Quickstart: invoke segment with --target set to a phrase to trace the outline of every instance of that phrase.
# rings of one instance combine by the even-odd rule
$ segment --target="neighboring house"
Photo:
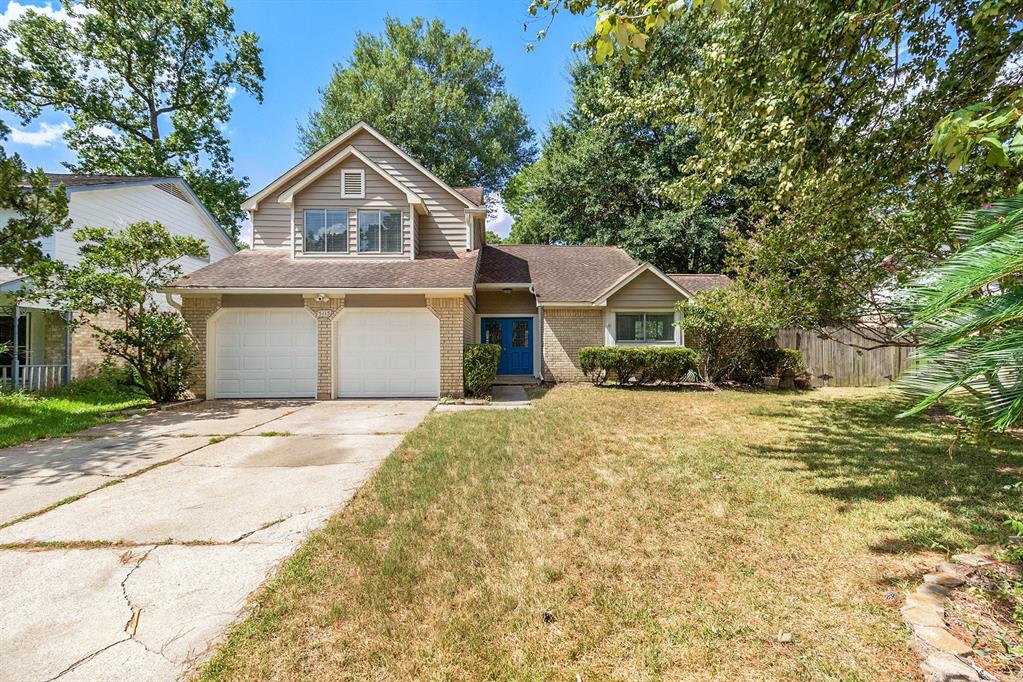
[[[43,251],[49,257],[71,264],[79,260],[79,244],[73,239],[73,230],[83,227],[122,227],[137,221],[159,222],[175,234],[202,238],[209,247],[209,259],[186,258],[180,263],[185,272],[192,272],[232,254],[238,249],[181,178],[95,175],[49,174],[51,187],[63,183],[69,195],[69,216],[73,228],[58,232],[42,241]],[[72,378],[86,375],[101,363],[104,357],[90,331],[82,325],[70,331],[61,313],[47,309],[45,302],[29,303],[17,301],[17,293],[25,283],[19,273],[0,267],[0,343],[8,349],[0,355],[0,383],[36,389],[67,382]],[[0,213],[0,221],[5,221],[14,215]],[[117,320],[111,314],[109,321],[112,325]]]
[[[637,263],[622,250],[614,247],[485,245],[486,210],[480,188],[452,188],[365,123],[361,122],[295,166],[245,202],[253,224],[253,247],[177,280],[167,291],[182,309],[203,360],[193,378],[193,392],[209,398],[287,397],[433,397],[463,394],[463,344],[485,341],[502,345],[499,374],[567,381],[582,379],[577,352],[582,346],[610,344],[683,344],[674,308],[696,290],[727,285],[727,277],[700,275],[666,275],[651,265]]]

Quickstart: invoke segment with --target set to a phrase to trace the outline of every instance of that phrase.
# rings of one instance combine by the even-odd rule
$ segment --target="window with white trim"
[[[675,338],[674,313],[648,312],[615,313],[615,337],[617,343],[661,343],[674,342]]]
[[[343,210],[312,209],[303,211],[303,221],[304,235],[302,247],[305,254],[326,253],[346,253],[348,249],[348,210]]]
[[[398,210],[359,210],[359,253],[402,253],[402,212]]]
[[[354,169],[350,170],[341,170],[341,198],[351,198],[360,199],[365,198],[365,175],[363,170],[359,169]]]

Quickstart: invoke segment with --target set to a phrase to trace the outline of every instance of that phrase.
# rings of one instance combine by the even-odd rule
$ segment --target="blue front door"
[[[533,375],[533,322],[532,318],[481,318],[481,342],[501,345],[501,351],[498,371],[498,375]]]

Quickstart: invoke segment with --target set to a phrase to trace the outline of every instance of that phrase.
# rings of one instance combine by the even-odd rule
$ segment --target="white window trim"
[[[303,220],[303,238],[301,252],[301,256],[334,256],[342,254],[348,254],[350,251],[350,241],[351,219],[350,210],[346,207],[340,207],[338,208],[310,208],[302,210]],[[324,224],[326,224],[326,212],[345,212],[345,226],[344,251],[306,251],[307,242],[306,235],[306,213],[321,211],[324,213]],[[295,231],[293,226],[292,234],[294,240],[294,235]]]
[[[631,308],[627,309],[610,309],[605,312],[605,346],[642,347],[654,346],[659,347],[684,346],[684,335],[679,323],[681,319],[681,313],[674,309],[660,308]],[[617,324],[616,317],[618,313],[625,314],[672,314],[674,318],[674,339],[670,341],[618,341],[616,337]]]
[[[356,231],[357,253],[362,254],[387,255],[404,255],[404,211],[400,209],[386,208],[381,209],[358,209],[356,219]],[[374,212],[381,214],[384,212],[398,212],[400,229],[399,248],[397,251],[382,251],[382,219],[378,219],[378,244],[381,248],[377,250],[363,250],[361,246],[361,221],[360,217],[363,212],[369,213]]]
[[[341,193],[340,195],[342,199],[365,199],[365,171],[362,169],[341,169],[340,177],[341,179]],[[357,194],[348,194],[345,190],[345,175],[354,174],[359,175],[361,192]]]

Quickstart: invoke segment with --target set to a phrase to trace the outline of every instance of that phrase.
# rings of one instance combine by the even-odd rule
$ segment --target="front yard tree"
[[[158,292],[183,273],[179,263],[183,257],[207,258],[209,249],[201,239],[173,235],[160,223],[136,222],[119,231],[108,228],[81,228],[73,234],[80,244],[81,260],[77,265],[66,266],[54,265],[54,272],[38,295],[48,298],[55,307],[74,314],[77,323],[86,325],[94,334],[102,351],[131,368],[141,388],[154,400],[161,402],[175,399],[183,393],[188,372],[194,365],[194,357],[186,341],[187,325],[177,313],[161,309],[157,299]],[[118,322],[112,324],[101,313],[115,313]]]
[[[51,189],[47,175],[40,169],[29,171],[18,154],[8,155],[0,144],[0,213],[12,214],[9,218],[0,221],[0,268],[9,268],[20,274],[29,274],[43,260],[44,254],[39,240],[69,226],[67,195],[62,185]],[[0,121],[0,143],[7,138],[8,128]]]
[[[559,243],[621,246],[638,260],[651,262],[668,272],[722,272],[725,255],[726,229],[748,231],[748,187],[757,185],[759,173],[749,173],[695,201],[663,194],[662,188],[687,180],[684,162],[695,154],[699,139],[689,125],[659,117],[633,105],[634,101],[662,94],[664,79],[689,68],[702,37],[678,29],[663,33],[644,70],[636,74],[631,67],[612,61],[599,66],[583,61],[572,66],[572,102],[566,114],[552,124],[542,146],[540,159],[518,173],[501,195],[514,220],[510,240],[521,243]],[[689,182],[698,182],[700,177],[688,177]]]
[[[494,60],[492,49],[482,47],[463,29],[453,33],[439,20],[413,19],[407,23],[387,17],[383,35],[358,33],[352,55],[345,65],[337,65],[329,84],[321,90],[322,103],[300,130],[302,154],[310,154],[358,122],[364,120],[452,186],[481,186],[488,192],[500,190],[511,176],[534,157],[533,136],[518,101],[506,92],[503,70]]]
[[[664,196],[697,201],[752,169],[772,168],[760,199],[760,220],[751,238],[735,234],[733,256],[739,275],[783,306],[794,324],[815,326],[863,319],[893,320],[890,292],[942,257],[942,246],[955,243],[951,225],[963,211],[1008,194],[1023,178],[1019,165],[997,172],[983,163],[997,139],[989,137],[966,153],[942,143],[941,154],[956,159],[967,172],[950,173],[929,154],[929,141],[939,120],[976,102],[992,102],[991,113],[1004,109],[1023,84],[1023,4],[1010,0],[833,3],[822,0],[737,0],[730,2],[672,2],[668,0],[536,0],[533,12],[598,10],[595,32],[585,45],[596,61],[621,58],[634,68],[645,69],[666,26],[707,36],[690,67],[665,76],[658,91],[641,97],[622,92],[623,104],[653,117],[691,127],[700,140],[679,181],[662,186]],[[985,123],[997,125],[1002,114],[996,113]]]
[[[233,11],[224,0],[167,0],[159,2],[144,0],[63,0],[67,22],[30,10],[0,31],[0,105],[15,112],[27,123],[47,108],[69,115],[72,125],[64,136],[77,161],[66,165],[74,173],[181,175],[224,227],[235,234],[248,180],[235,178],[229,144],[223,130],[231,114],[230,98],[238,87],[262,101],[263,69],[256,35],[234,31]]]

